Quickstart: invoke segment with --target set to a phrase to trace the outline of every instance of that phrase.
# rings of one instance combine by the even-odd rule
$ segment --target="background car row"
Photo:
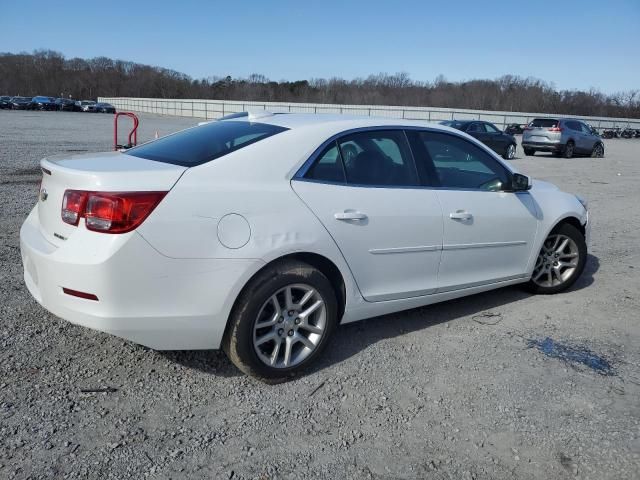
[[[503,133],[493,123],[477,120],[467,120],[463,121],[455,120],[439,122],[442,124],[463,131],[482,142],[504,158],[511,161],[515,156],[517,144],[514,134],[522,132],[522,145],[525,155],[532,156],[537,152],[549,152],[555,155],[570,158],[576,155],[584,155],[598,158],[603,157],[605,152],[603,138],[595,128],[583,122],[573,119],[536,118],[525,126],[515,124],[509,125]]]
[[[116,113],[115,107],[109,103],[97,102],[89,100],[77,100],[44,96],[27,97],[17,96],[0,96],[0,109],[27,110],[56,111],[69,111],[86,112],[109,113]]]
[[[601,131],[590,125],[588,125],[594,134],[606,139],[615,138],[640,138],[640,129],[633,128],[629,125],[623,128],[619,127],[611,128],[603,128]],[[523,134],[526,127],[527,126],[514,123],[506,126],[505,132],[513,135],[518,134]]]

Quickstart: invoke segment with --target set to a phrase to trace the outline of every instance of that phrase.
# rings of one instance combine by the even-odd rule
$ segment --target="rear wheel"
[[[504,154],[503,157],[504,158],[508,160],[512,160],[515,156],[516,150],[516,145],[514,144],[510,144],[506,149]]]
[[[572,225],[565,223],[554,229],[545,240],[537,258],[532,277],[525,287],[531,292],[541,294],[551,294],[563,291],[570,287],[579,277],[584,269],[587,255],[587,249],[585,239],[581,232]]]
[[[574,141],[569,141],[565,146],[563,152],[563,156],[568,159],[572,158],[574,154],[575,146],[573,142]]]
[[[250,282],[240,296],[232,313],[223,341],[223,349],[234,364],[246,374],[271,382],[281,381],[294,376],[312,363],[324,349],[337,323],[338,308],[335,294],[330,282],[322,272],[303,262],[288,260],[267,267]]]
[[[596,158],[602,158],[604,155],[604,147],[602,143],[597,143],[594,147],[591,153],[591,157]]]
[[[523,147],[524,152],[526,156],[533,156],[535,153],[535,149],[525,147],[524,149]]]

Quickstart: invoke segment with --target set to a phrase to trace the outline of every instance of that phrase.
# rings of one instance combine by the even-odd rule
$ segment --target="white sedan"
[[[587,256],[588,214],[585,201],[546,182],[530,180],[469,135],[444,126],[403,120],[260,112],[209,122],[122,152],[51,157],[41,160],[43,176],[38,203],[22,226],[20,237],[25,282],[33,297],[48,310],[63,319],[157,349],[223,349],[243,372],[265,379],[285,379],[313,362],[325,347],[337,325],[520,283],[537,293],[557,293],[571,286],[582,273]]]

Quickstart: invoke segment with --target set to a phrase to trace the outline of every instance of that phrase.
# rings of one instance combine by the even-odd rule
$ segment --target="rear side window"
[[[343,160],[347,183],[359,185],[394,186],[415,186],[420,184],[409,146],[403,131],[399,130],[391,130],[389,131],[370,131],[348,135],[339,139],[338,143]]]
[[[156,161],[190,167],[205,163],[286,130],[287,128],[273,125],[240,121],[225,121],[223,122],[214,122],[182,131],[177,133],[128,150],[125,154]]]
[[[337,144],[334,142],[333,144],[329,145],[312,166],[304,177],[311,179],[321,181],[340,183],[346,183],[345,174],[341,157]]]
[[[530,127],[549,128],[553,128],[558,126],[559,122],[558,120],[552,119],[534,119],[529,125]]]

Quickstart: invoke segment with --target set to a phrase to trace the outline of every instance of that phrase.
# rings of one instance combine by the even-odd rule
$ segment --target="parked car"
[[[472,120],[468,121],[453,120],[451,121],[442,121],[441,124],[460,130],[476,138],[488,146],[504,158],[510,160],[515,157],[517,143],[513,135],[501,131],[494,125],[488,122]]]
[[[115,107],[111,104],[102,102],[99,102],[95,104],[95,111],[98,113],[116,113]]]
[[[518,134],[522,134],[525,128],[521,125],[516,123],[513,123],[508,125],[505,129],[505,133],[512,135]]]
[[[42,96],[37,96],[32,98],[31,103],[29,108],[33,110],[55,110],[56,106],[54,101],[51,101],[50,97]]]
[[[584,270],[590,226],[586,202],[546,182],[528,179],[477,140],[449,128],[416,121],[305,114],[262,113],[199,125],[125,151],[50,157],[41,161],[43,176],[39,199],[19,232],[25,283],[35,299],[54,314],[75,323],[112,334],[157,349],[223,349],[242,371],[266,379],[287,378],[315,361],[339,323],[346,323],[520,283],[536,293],[553,294],[569,288]]]
[[[539,118],[533,120],[525,129],[522,140],[522,146],[526,156],[532,156],[537,151],[547,151],[566,158],[570,158],[577,154],[583,154],[598,157],[604,157],[604,144],[600,136],[593,133],[592,128],[580,121],[573,119],[565,119]]]
[[[0,109],[10,109],[11,107],[11,102],[10,104],[11,97],[9,96],[0,96]]]
[[[95,107],[96,103],[97,102],[93,101],[84,100],[79,102],[79,106],[81,111],[86,112],[95,112]]]
[[[17,97],[12,97],[10,101],[11,109],[18,110],[25,110],[31,108],[31,103],[32,97],[25,97],[15,96]]]
[[[70,99],[61,98],[57,98],[55,101],[56,109],[60,111],[75,111],[75,101]]]

